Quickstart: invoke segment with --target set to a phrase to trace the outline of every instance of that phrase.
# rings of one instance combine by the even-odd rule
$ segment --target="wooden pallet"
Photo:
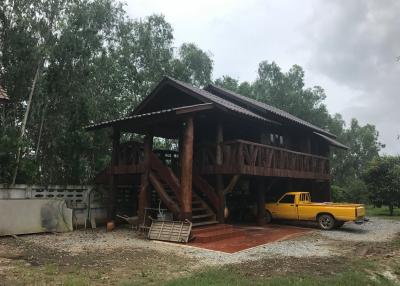
[[[148,233],[148,238],[152,240],[157,240],[174,242],[187,243],[191,232],[192,224],[189,220],[183,221],[170,221],[156,220],[152,220],[152,224]]]

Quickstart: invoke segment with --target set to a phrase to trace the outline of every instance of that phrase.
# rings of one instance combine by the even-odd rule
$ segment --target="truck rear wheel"
[[[326,230],[330,230],[334,228],[335,226],[335,220],[332,215],[328,214],[322,214],[318,216],[317,220],[319,225],[321,229]]]
[[[267,224],[271,223],[272,219],[272,216],[270,212],[268,211],[266,211],[265,217],[265,221]]]

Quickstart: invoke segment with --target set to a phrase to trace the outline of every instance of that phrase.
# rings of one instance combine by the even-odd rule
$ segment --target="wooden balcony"
[[[241,140],[236,140],[222,143],[222,164],[217,164],[217,145],[205,145],[201,146],[197,159],[198,168],[201,174],[234,174],[264,176],[297,178],[312,179],[329,180],[330,176],[329,159],[325,157],[304,153],[297,152],[282,148]]]
[[[130,174],[136,174],[145,172],[144,155],[143,144],[135,141],[131,141],[121,144],[118,149],[118,160],[116,165],[112,169],[112,173],[117,175]],[[152,151],[162,162],[164,164],[170,168],[175,171],[179,169],[179,152],[171,150],[166,150],[156,149]]]

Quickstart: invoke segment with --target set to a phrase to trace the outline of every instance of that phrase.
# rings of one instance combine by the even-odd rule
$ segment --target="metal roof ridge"
[[[162,82],[164,82],[164,80],[168,80],[190,91],[195,93],[201,97],[205,97],[213,102],[218,106],[218,105],[224,108],[226,108],[232,111],[246,115],[257,119],[276,124],[280,124],[273,120],[269,119],[257,114],[250,110],[235,103],[220,97],[202,88],[199,88],[190,84],[173,78],[169,76],[165,76]]]
[[[298,123],[307,127],[323,133],[327,136],[332,136],[330,137],[336,138],[337,136],[322,128],[315,125],[292,114],[288,112],[273,106],[265,103],[243,95],[237,93],[211,83],[204,89],[206,90],[210,88],[218,90],[224,92],[229,96],[234,96],[241,100],[243,100],[257,108],[262,108],[279,116]]]

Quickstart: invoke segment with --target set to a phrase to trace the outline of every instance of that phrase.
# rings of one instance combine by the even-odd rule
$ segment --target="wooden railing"
[[[222,143],[222,164],[217,164],[217,145],[202,145],[196,161],[202,174],[213,174],[217,173],[226,174],[242,174],[264,176],[270,176],[300,178],[329,179],[329,159],[325,157],[304,153],[297,152],[286,149],[252,142],[243,140],[236,140]]]
[[[134,165],[141,164],[143,161],[143,155],[144,157],[143,148],[143,144],[138,142],[132,141],[124,143],[123,143],[119,146],[118,157],[118,165]]]
[[[129,142],[123,143],[119,146],[118,153],[118,164],[112,167],[114,174],[124,174],[141,173],[145,170],[144,161],[144,155],[143,144],[135,141],[131,141]],[[179,168],[179,155],[177,151],[169,150],[156,149],[152,151],[161,161],[165,165],[175,171]]]

